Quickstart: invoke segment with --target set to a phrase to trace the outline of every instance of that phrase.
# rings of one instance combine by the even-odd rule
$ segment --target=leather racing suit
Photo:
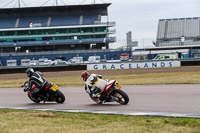
[[[107,84],[106,80],[101,79],[102,77],[101,75],[93,74],[91,74],[87,79],[85,83],[85,89],[88,94],[91,94],[89,95],[95,97],[99,97],[102,95],[100,95],[104,90],[106,88]]]
[[[28,84],[29,82],[29,87],[26,89],[29,90],[31,89],[34,84],[37,88],[36,87],[32,93],[33,93],[33,94],[38,92],[45,88],[45,86],[49,84],[48,82],[39,71],[35,71],[37,72],[34,72],[30,78]]]

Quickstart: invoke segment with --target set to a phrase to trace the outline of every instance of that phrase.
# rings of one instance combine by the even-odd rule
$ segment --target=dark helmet
[[[90,73],[86,71],[87,72],[83,72],[81,75],[82,78],[85,82],[87,79],[90,75]]]
[[[28,68],[26,71],[28,77],[31,77],[34,72],[33,68]]]

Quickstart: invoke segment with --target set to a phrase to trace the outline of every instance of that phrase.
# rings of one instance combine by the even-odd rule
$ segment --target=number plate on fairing
[[[55,84],[50,88],[54,91],[56,91],[58,89],[58,85]]]
[[[118,83],[116,86],[116,88],[121,89],[121,85]]]

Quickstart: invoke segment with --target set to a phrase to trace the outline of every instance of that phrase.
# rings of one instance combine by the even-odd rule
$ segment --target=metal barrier
[[[45,72],[49,72],[64,71],[70,71],[83,70],[87,70],[87,64],[72,64],[70,65],[54,66],[35,66],[31,67],[33,68],[37,71]],[[19,73],[24,73],[28,67],[29,66],[18,66],[14,67],[0,66],[0,74],[4,74]],[[182,67],[183,66],[200,66],[200,59],[195,59],[191,60],[187,59],[182,60],[178,59],[173,61],[180,61]],[[152,62],[152,60],[147,60],[149,61],[137,61],[137,63],[148,62]],[[136,61],[129,61],[131,62],[125,61],[122,63],[132,63]],[[171,61],[169,60],[164,60],[167,61]],[[110,63],[113,64],[113,63],[114,62]],[[96,64],[98,64],[97,62]]]

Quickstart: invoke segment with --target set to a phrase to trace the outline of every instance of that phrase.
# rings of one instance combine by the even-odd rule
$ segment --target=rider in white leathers
[[[102,92],[103,92],[107,85],[107,81],[102,79],[102,76],[97,74],[91,74],[91,75],[87,72],[83,72],[81,75],[81,76],[85,82],[85,89],[88,94],[90,94],[90,96],[95,97],[100,97]]]

